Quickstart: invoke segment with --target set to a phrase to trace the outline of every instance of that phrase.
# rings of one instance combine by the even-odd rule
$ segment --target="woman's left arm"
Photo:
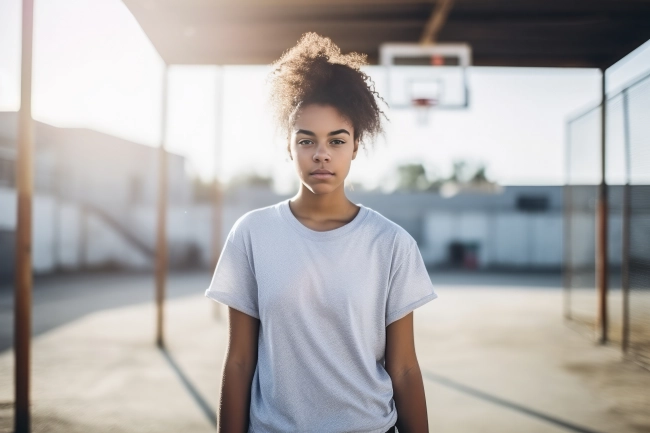
[[[404,317],[390,324],[386,329],[385,367],[392,380],[393,388],[393,398],[395,402],[398,414],[397,427],[400,433],[428,433],[428,421],[425,395],[422,376],[415,351],[413,324],[413,311]]]

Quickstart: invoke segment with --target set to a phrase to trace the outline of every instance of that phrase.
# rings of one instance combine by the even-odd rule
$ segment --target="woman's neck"
[[[346,196],[343,186],[327,194],[315,194],[302,184],[300,190],[294,197],[290,199],[290,207],[294,215],[299,220],[305,225],[316,230],[332,230],[348,223],[354,219],[360,208],[349,200]]]

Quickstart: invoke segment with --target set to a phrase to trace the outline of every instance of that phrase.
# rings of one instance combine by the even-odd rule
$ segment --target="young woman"
[[[223,370],[218,428],[220,432],[287,433],[291,432],[362,433],[409,432],[428,432],[426,403],[421,373],[414,348],[413,310],[437,297],[414,239],[401,227],[365,205],[352,203],[345,195],[344,181],[361,145],[382,131],[382,115],[371,79],[359,69],[366,57],[355,53],[343,55],[330,39],[309,32],[277,61],[271,78],[272,99],[280,125],[288,135],[287,151],[301,183],[296,196],[271,206],[251,210],[236,221],[228,236],[206,296],[229,307],[229,342]]]

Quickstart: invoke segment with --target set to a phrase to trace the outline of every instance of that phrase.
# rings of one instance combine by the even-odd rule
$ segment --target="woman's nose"
[[[318,146],[314,155],[314,159],[318,161],[329,161],[330,157],[325,146]]]

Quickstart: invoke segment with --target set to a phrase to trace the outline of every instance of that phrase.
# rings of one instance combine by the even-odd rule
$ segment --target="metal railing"
[[[570,324],[593,338],[620,345],[626,357],[650,368],[650,120],[650,74],[637,80],[606,100],[605,116],[602,116],[600,104],[567,121],[566,178],[564,190],[565,215],[564,257],[565,316]],[[601,164],[601,120],[605,117],[605,175],[607,198],[607,264],[606,317],[599,317],[601,305],[597,288],[596,253],[597,208],[599,188],[602,179]],[[604,322],[604,336],[598,335]]]

